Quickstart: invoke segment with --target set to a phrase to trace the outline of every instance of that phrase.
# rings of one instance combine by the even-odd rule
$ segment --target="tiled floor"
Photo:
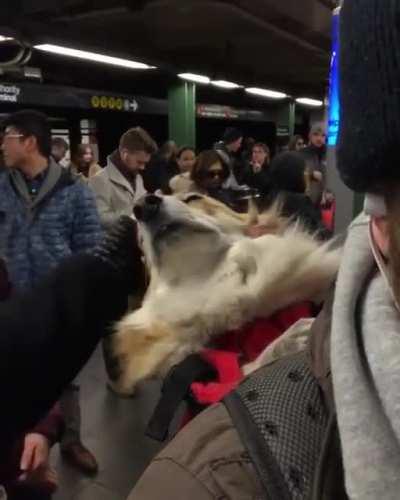
[[[80,376],[82,411],[82,431],[83,441],[95,455],[99,463],[99,474],[94,478],[88,478],[81,475],[61,461],[57,445],[53,451],[52,461],[59,473],[60,479],[60,488],[53,500],[119,500],[126,499],[129,492],[151,459],[160,450],[160,445],[144,436],[144,430],[159,395],[159,384],[151,382],[147,384],[134,399],[128,400],[118,398],[107,390],[105,385],[106,379],[101,353],[97,350]]]

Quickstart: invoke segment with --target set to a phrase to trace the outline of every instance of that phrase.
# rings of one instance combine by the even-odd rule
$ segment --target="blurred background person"
[[[300,135],[295,135],[293,136],[292,136],[288,144],[288,151],[300,151],[304,149],[305,147],[304,138]]]
[[[173,194],[189,192],[192,185],[192,182],[190,176],[196,161],[196,153],[194,149],[190,147],[182,147],[178,152],[176,158],[176,163],[180,171],[180,173],[172,178],[169,183],[170,190]]]
[[[89,144],[79,144],[73,156],[73,160],[71,166],[72,171],[81,176],[85,179],[89,179],[98,173],[102,170],[101,166],[96,162],[94,152],[92,146]]]
[[[303,156],[298,152],[285,152],[276,156],[271,163],[269,170],[270,192],[262,201],[265,205],[269,206],[275,202],[279,203],[283,216],[290,217],[300,220],[307,230],[318,235],[322,239],[330,238],[331,234],[323,224],[320,211],[313,203],[309,195],[309,179],[306,162]]]
[[[270,189],[270,182],[269,167],[271,159],[270,148],[264,143],[255,143],[252,149],[250,160],[248,163],[243,180],[246,185],[254,189],[260,193],[267,194]]]
[[[244,162],[250,162],[254,145],[256,144],[256,140],[252,137],[246,137],[243,142],[243,149],[241,157]]]
[[[66,157],[69,150],[69,145],[66,140],[60,137],[54,137],[51,142],[51,155],[57,163],[61,164],[62,166],[67,167],[69,162]]]
[[[325,185],[325,169],[326,165],[325,161],[326,153],[326,134],[324,124],[316,123],[311,128],[309,136],[309,143],[301,152],[305,159],[310,177],[310,195],[311,199],[316,206],[320,206]]]
[[[219,155],[224,164],[229,170],[229,176],[224,182],[224,187],[228,189],[238,190],[242,189],[244,169],[244,163],[238,155],[239,152],[242,146],[243,138],[243,134],[241,130],[233,127],[228,127],[224,132],[222,140],[215,144],[214,149]]]
[[[154,192],[158,190],[168,193],[170,189],[169,184],[170,180],[175,176],[179,174],[180,170],[176,162],[176,157],[178,150],[176,143],[171,140],[164,143],[158,152],[153,155],[146,169],[143,174],[144,183],[145,187],[148,192]]]

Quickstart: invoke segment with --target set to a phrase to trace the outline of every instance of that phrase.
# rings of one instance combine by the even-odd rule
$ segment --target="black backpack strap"
[[[223,401],[234,423],[241,440],[245,445],[262,486],[265,493],[265,499],[270,499],[291,500],[290,494],[275,458],[249,413],[247,407],[243,404],[242,400],[236,392],[232,392]]]
[[[214,368],[210,365],[198,354],[194,354],[189,356],[182,362],[171,369],[164,382],[162,389],[162,394],[150,420],[146,432],[147,436],[158,441],[163,441],[167,438],[170,425],[173,418],[179,406],[189,392],[191,384],[195,381],[207,381],[215,378],[216,374]]]

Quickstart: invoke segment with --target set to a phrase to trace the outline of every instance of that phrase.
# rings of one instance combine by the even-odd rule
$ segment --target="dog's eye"
[[[194,201],[201,200],[202,198],[202,196],[197,194],[189,194],[183,201],[187,204],[188,204]]]

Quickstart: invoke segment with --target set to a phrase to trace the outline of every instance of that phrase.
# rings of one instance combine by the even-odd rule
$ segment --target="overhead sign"
[[[197,116],[201,118],[208,118],[228,120],[260,121],[268,122],[269,121],[274,122],[275,118],[272,114],[265,111],[246,109],[232,108],[234,107],[212,104],[197,104]]]
[[[290,135],[289,126],[278,126],[277,129],[277,136],[280,137],[285,137]]]
[[[20,87],[19,87],[15,85],[6,85],[0,84],[0,102],[18,103],[18,101],[21,91]]]
[[[139,108],[139,105],[136,99],[132,98],[126,98],[115,96],[97,95],[93,95],[90,102],[92,107],[96,109],[110,110],[113,111],[137,112]]]
[[[101,111],[111,111],[129,113],[137,113],[163,115],[168,114],[168,105],[167,101],[158,99],[105,92],[99,92],[83,89],[69,87],[48,85],[23,82],[17,84],[5,83],[0,83],[0,102],[6,102],[14,104],[20,104],[28,106],[41,106],[57,108],[70,108],[88,110],[93,109]]]
[[[228,119],[239,119],[239,111],[231,107],[227,106],[215,105],[199,104],[197,107],[197,115],[201,117],[209,118]]]
[[[53,108],[62,108],[130,113],[136,113],[168,116],[168,101],[159,99],[100,91],[96,91],[76,88],[27,82],[14,83],[0,82],[0,102],[30,106],[37,106]],[[202,118],[212,118],[224,120],[237,120],[263,122],[275,122],[275,112],[266,110],[242,109],[212,104],[197,104],[197,117]]]

